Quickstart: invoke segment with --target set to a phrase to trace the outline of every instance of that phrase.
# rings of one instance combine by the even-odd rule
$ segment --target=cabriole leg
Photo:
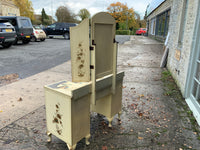
[[[122,113],[121,110],[118,114],[118,120],[120,121],[122,119],[120,118]]]
[[[112,123],[113,117],[109,118],[107,118],[109,122],[109,125],[107,126],[112,127]]]
[[[91,136],[90,134],[85,137],[86,143],[86,145],[89,145],[90,144],[89,139]]]
[[[52,140],[52,135],[48,130],[47,132],[48,138],[47,142],[51,142]]]
[[[76,146],[76,144],[72,146],[71,147],[68,143],[67,145],[69,150],[75,150]]]

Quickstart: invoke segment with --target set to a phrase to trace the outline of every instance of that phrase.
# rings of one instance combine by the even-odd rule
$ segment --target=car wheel
[[[69,33],[68,32],[66,33],[63,34],[64,39],[70,39]]]
[[[4,48],[8,48],[13,44],[11,43],[2,43],[2,45]]]
[[[45,41],[45,37],[44,39],[40,39],[40,41]]]
[[[24,43],[22,44],[28,44],[30,41],[31,40],[25,39],[21,41]]]
[[[31,39],[32,42],[36,42],[37,40],[35,36],[34,35]]]
[[[53,38],[53,36],[49,36],[49,38]]]

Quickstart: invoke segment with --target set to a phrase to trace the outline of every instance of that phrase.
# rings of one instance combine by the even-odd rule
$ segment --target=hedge
[[[131,33],[131,31],[129,30],[116,30],[116,34],[119,35],[130,35]]]

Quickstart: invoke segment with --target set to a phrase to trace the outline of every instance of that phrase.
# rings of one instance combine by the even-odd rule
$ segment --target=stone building
[[[171,11],[172,1],[174,0],[154,0],[148,5],[147,10],[147,14],[148,34],[151,37],[153,37],[159,40],[164,41],[166,36],[167,36],[169,24],[170,13]]]
[[[0,0],[0,16],[20,16],[20,12],[18,7],[16,6],[12,0]]]
[[[160,38],[164,40],[168,32],[169,34],[168,41],[166,47],[169,51],[167,63],[167,67],[171,73],[180,89],[182,94],[191,110],[192,110],[195,117],[200,126],[200,0],[160,0],[161,3],[150,13],[148,17],[149,25],[149,34],[151,37],[154,29],[151,25],[152,19],[156,18],[155,33],[155,37],[158,38],[159,30],[158,28],[163,28],[164,24],[169,24],[168,27],[165,27],[163,37]],[[161,27],[156,24],[160,22],[160,20],[158,21],[154,14],[157,12],[159,12],[156,16],[162,15],[162,12],[166,12],[168,9],[170,12],[169,22],[168,18],[162,19],[163,23]],[[165,17],[169,14],[165,13]],[[152,0],[157,1],[159,0]]]

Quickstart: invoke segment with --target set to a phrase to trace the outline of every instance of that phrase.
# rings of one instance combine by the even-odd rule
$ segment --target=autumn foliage
[[[33,3],[29,0],[13,0],[13,1],[17,7],[18,7],[20,11],[20,15],[22,16],[29,17],[32,21],[35,20],[34,15],[34,10],[32,4]]]
[[[119,29],[126,30],[124,29],[130,30],[128,29],[132,30],[139,27],[138,22],[135,16],[136,16],[136,13],[135,13],[133,8],[128,8],[127,4],[119,3],[121,2],[117,2],[115,3],[111,3],[109,7],[107,9],[109,14],[113,16],[115,18],[117,25],[117,29]]]

